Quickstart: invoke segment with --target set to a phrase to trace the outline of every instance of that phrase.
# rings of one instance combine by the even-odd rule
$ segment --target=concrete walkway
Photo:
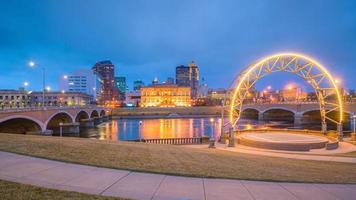
[[[306,152],[288,151],[281,151],[264,149],[256,148],[245,146],[238,144],[234,147],[227,147],[227,144],[216,143],[216,148],[220,150],[228,151],[233,152],[244,153],[262,156],[278,157],[283,158],[296,159],[303,160],[326,161],[337,162],[352,163],[356,163],[356,157],[347,157],[337,156],[337,153],[345,153],[338,150],[322,150]],[[344,146],[343,148],[348,150],[344,152],[349,152],[356,151],[356,146],[351,144],[345,143],[340,143]],[[186,145],[187,147],[194,148],[199,148],[204,149],[208,148],[208,145]]]
[[[356,185],[338,184],[309,184],[287,183],[252,181],[217,179],[195,178],[171,176],[156,174],[129,172],[131,171],[109,169],[66,163],[8,153],[0,151],[0,179],[50,188],[62,190],[75,191],[84,193],[123,197],[135,199],[145,199],[149,200],[154,199],[170,200],[179,199],[220,199],[218,200],[231,199],[254,200],[261,199],[270,200],[309,199],[317,200],[342,199],[356,199]]]

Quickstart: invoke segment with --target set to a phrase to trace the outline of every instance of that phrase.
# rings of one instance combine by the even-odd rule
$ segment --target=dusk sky
[[[199,65],[201,74],[211,88],[227,87],[233,78],[246,66],[265,56],[284,51],[297,52],[311,56],[326,66],[349,89],[356,88],[356,1],[348,0],[322,0],[318,1],[306,0],[262,0],[258,1],[248,0],[244,1],[212,0],[197,1],[189,0],[164,0],[160,1],[150,0],[143,1],[129,0],[124,1],[114,0],[88,0],[0,0],[0,89],[16,89],[22,85],[24,81],[28,81],[31,89],[41,89],[41,66],[46,68],[48,85],[57,90],[60,76],[79,69],[91,68],[98,60],[109,59],[116,65],[116,75],[126,76],[131,90],[133,80],[140,79],[147,83],[157,76],[160,81],[175,76],[175,66],[187,63],[193,60]],[[293,76],[272,75],[258,83],[271,85],[275,88],[281,87]],[[38,65],[38,69],[30,69],[26,63],[33,59]]]

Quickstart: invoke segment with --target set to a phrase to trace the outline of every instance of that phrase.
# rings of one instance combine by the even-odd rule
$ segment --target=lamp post
[[[215,142],[214,135],[214,131],[215,125],[214,127],[215,123],[214,118],[210,118],[210,120],[209,120],[211,124],[211,135],[209,141],[209,148],[215,148]]]
[[[354,114],[353,117],[353,133],[355,133],[356,135],[356,114]]]
[[[356,114],[354,114],[352,118],[353,118],[353,132],[351,134],[351,141],[356,141]]]
[[[45,86],[46,76],[46,72],[45,67],[42,67],[42,85],[43,83],[42,90],[42,106],[44,109],[45,97],[45,90],[46,90]],[[36,65],[37,64],[33,61],[31,61],[27,64],[32,68],[34,68]]]
[[[224,132],[224,115],[225,107],[224,109],[225,102],[226,101],[222,100],[221,116],[221,125],[220,129],[221,127],[220,140],[221,144],[226,144],[226,136]]]

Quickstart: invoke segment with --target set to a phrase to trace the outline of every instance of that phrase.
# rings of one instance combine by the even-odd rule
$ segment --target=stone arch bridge
[[[71,135],[74,134],[79,134],[79,128],[89,128],[106,121],[111,114],[111,110],[103,107],[90,106],[86,107],[59,107],[37,108],[14,109],[8,110],[0,110],[0,132],[10,133],[35,134],[43,133],[52,134],[58,134],[60,129],[62,129],[62,133]]]
[[[261,120],[266,120],[266,118],[271,118],[273,119],[278,116],[273,116],[273,114],[278,114],[282,113],[281,117],[289,117],[293,120],[295,125],[299,125],[307,121],[310,114],[315,114],[316,116],[320,116],[320,108],[318,102],[304,102],[298,103],[292,102],[288,102],[284,103],[283,102],[279,103],[275,103],[253,104],[246,104],[242,106],[242,114],[249,115],[254,115],[256,119]],[[351,103],[344,103],[344,123],[350,123],[350,128],[354,126],[352,119],[356,112],[356,101]]]

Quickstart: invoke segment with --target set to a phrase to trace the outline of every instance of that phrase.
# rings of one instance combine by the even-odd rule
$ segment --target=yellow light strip
[[[292,56],[304,59],[312,63],[325,74],[331,83],[333,87],[336,91],[336,94],[338,99],[340,111],[340,116],[339,123],[342,123],[343,117],[343,107],[342,98],[339,91],[334,79],[332,77],[326,68],[318,62],[316,60],[304,55],[296,53],[291,53],[287,52],[285,53],[281,53],[269,56],[266,57],[261,60],[253,65],[250,66],[248,70],[244,70],[245,73],[244,73],[237,86],[234,93],[230,109],[230,124],[235,125],[233,120],[233,116],[234,104],[236,97],[237,94],[240,89],[241,85],[252,71],[253,71],[262,64],[268,60],[280,57],[288,57]]]

